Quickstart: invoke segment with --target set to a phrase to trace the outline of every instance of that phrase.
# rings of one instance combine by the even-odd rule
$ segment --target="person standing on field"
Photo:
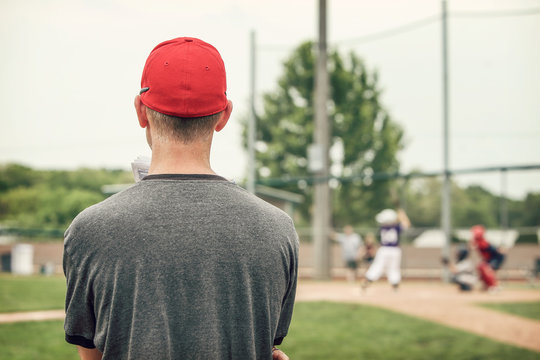
[[[351,225],[346,225],[343,229],[343,233],[337,235],[337,240],[340,244],[342,249],[342,256],[346,266],[347,270],[347,280],[350,282],[355,282],[356,280],[358,268],[358,262],[362,254],[363,244],[362,238],[359,234],[355,233]]]
[[[405,212],[401,208],[397,212],[392,209],[385,209],[376,215],[376,220],[379,225],[378,235],[380,242],[380,246],[371,265],[365,275],[365,279],[362,285],[362,289],[366,289],[372,282],[378,280],[385,271],[387,278],[394,290],[397,290],[401,281],[401,260],[402,252],[400,246],[400,241],[401,233],[410,227],[410,222]]]
[[[289,358],[277,348],[287,334],[292,314],[296,291],[299,242],[293,223],[289,216],[215,173],[210,166],[210,150],[214,133],[224,129],[232,110],[232,103],[227,99],[225,68],[219,52],[211,45],[196,38],[182,37],[163,42],[153,49],[144,65],[140,94],[135,97],[135,108],[140,126],[145,129],[147,141],[152,151],[149,175],[133,186],[79,213],[65,233],[63,265],[67,281],[65,331],[66,341],[77,346],[81,359],[283,359]]]

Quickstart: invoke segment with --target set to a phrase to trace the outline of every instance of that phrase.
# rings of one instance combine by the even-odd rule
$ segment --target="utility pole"
[[[443,158],[444,168],[442,196],[441,223],[445,239],[445,243],[442,250],[442,257],[449,259],[450,255],[451,231],[451,198],[450,193],[451,189],[449,163],[449,136],[448,125],[449,115],[448,92],[448,55],[447,32],[447,7],[446,0],[442,0],[442,56],[443,90]],[[447,264],[444,268],[443,279],[446,283],[450,281],[450,274]]]
[[[507,180],[507,175],[508,169],[503,167],[500,171],[501,179],[501,191],[499,207],[500,207],[500,226],[502,233],[501,243],[497,244],[500,246],[503,246],[507,244],[507,240],[509,223],[508,207],[507,194],[508,185]]]
[[[255,88],[256,66],[256,54],[255,31],[252,30],[250,34],[250,106],[248,128],[248,164],[247,185],[247,189],[250,193],[255,194],[256,172],[256,155],[255,157],[256,127],[255,102]]]
[[[501,193],[500,216],[500,225],[502,230],[507,230],[509,226],[508,208],[507,193],[508,186],[507,179],[507,168],[503,168],[500,170],[501,180]]]
[[[328,98],[329,92],[329,80],[327,64],[326,13],[326,0],[319,0],[319,12],[317,58],[316,67],[314,104],[315,106],[315,120],[314,145],[321,157],[321,165],[319,170],[315,172],[314,191],[313,239],[314,246],[315,266],[315,278],[321,280],[330,279],[330,248],[329,244],[330,226],[331,215],[330,214],[330,189],[328,184],[329,166],[329,139],[330,129],[327,111]]]

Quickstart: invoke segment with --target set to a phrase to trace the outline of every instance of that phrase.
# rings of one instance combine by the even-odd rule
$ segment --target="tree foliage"
[[[331,174],[338,177],[379,172],[397,172],[400,166],[395,154],[402,148],[402,130],[390,117],[381,102],[377,73],[367,69],[363,61],[353,53],[343,56],[335,50],[329,54],[330,94],[331,100],[328,107],[331,126]],[[313,142],[314,122],[314,111],[313,102],[314,94],[315,58],[313,43],[305,42],[298,47],[283,64],[283,72],[274,91],[264,94],[263,99],[264,111],[258,119],[257,128],[258,150],[255,163],[261,178],[309,177],[307,153],[308,146]],[[389,200],[390,184],[386,182],[373,182],[367,181],[337,183],[334,190],[334,224],[341,226],[347,223],[358,224],[370,220],[376,211],[391,205]],[[282,186],[286,190],[303,193],[307,201],[301,209],[305,222],[309,219],[309,210],[311,206],[312,188],[301,184]]]
[[[503,200],[508,210],[508,227],[532,227],[540,225],[540,193],[528,193],[524,200],[517,200],[498,196],[479,185],[472,185],[462,188],[452,181],[451,188],[451,204],[452,226],[465,228],[481,224],[489,228],[496,228],[502,226],[501,215],[501,209]],[[441,181],[436,178],[412,179],[402,188],[404,202],[408,215],[415,227],[439,227],[441,214]]]
[[[132,175],[129,171],[98,169],[81,169],[72,171],[46,170],[37,170],[17,164],[0,165],[0,227],[5,226],[27,229],[56,230],[62,232],[78,213],[87,207],[105,199],[106,195],[101,192],[101,186],[108,184],[121,184],[134,182]],[[540,193],[530,193],[522,200],[504,199],[477,185],[462,187],[453,182],[451,186],[452,206],[452,226],[462,228],[482,224],[489,228],[495,228],[501,226],[500,201],[505,201],[508,209],[509,227],[536,227],[540,225]],[[389,202],[393,199],[400,199],[402,205],[406,210],[414,227],[440,227],[441,181],[437,178],[415,178],[405,182],[401,181],[385,181],[390,188],[390,192],[384,195]],[[351,189],[365,197],[366,185],[352,183]],[[373,218],[369,218],[366,223],[373,224]],[[338,197],[333,197],[337,204]]]
[[[523,223],[519,225],[528,226],[540,226],[540,193],[528,193],[523,203],[523,209],[521,218]]]
[[[101,191],[101,187],[106,184],[125,183],[134,182],[130,172],[119,170],[93,169],[80,169],[75,171],[45,170],[36,170],[17,164],[8,164],[0,167],[0,224],[21,228],[60,229],[65,229],[79,212],[91,205],[103,200],[105,196]]]

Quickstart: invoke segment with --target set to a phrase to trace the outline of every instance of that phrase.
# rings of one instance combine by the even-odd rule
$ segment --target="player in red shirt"
[[[481,263],[477,267],[480,278],[488,291],[493,291],[498,289],[498,282],[496,276],[496,270],[499,270],[505,258],[505,255],[488,242],[485,238],[485,231],[484,227],[480,225],[476,225],[471,228],[472,237],[471,246],[476,249],[477,249],[480,254],[482,259]]]

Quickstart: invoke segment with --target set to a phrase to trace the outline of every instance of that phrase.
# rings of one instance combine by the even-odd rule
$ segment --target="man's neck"
[[[152,158],[149,173],[150,175],[157,174],[215,174],[210,165],[210,145],[202,143],[192,143],[188,144],[178,143],[168,143],[164,144],[154,144],[152,147]]]

